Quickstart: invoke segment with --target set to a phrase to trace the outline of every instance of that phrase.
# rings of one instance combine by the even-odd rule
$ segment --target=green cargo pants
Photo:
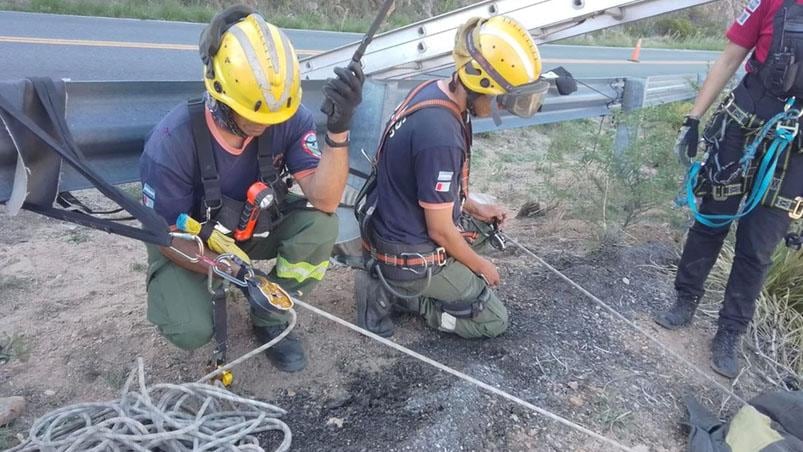
[[[474,273],[469,268],[453,259],[449,259],[448,263],[436,274],[432,276],[430,284],[426,288],[426,279],[410,281],[388,281],[392,286],[407,294],[417,293],[424,290],[418,301],[418,312],[426,319],[428,326],[442,331],[454,333],[464,338],[496,337],[505,332],[508,326],[508,314],[505,307],[494,292],[487,287],[483,279]],[[478,299],[485,289],[488,296],[484,309],[472,318],[456,318],[438,308],[439,302],[473,301]],[[485,245],[490,226],[478,221],[467,221],[461,220],[464,230],[478,232],[477,239],[471,244],[476,251],[482,249]],[[409,300],[405,300],[405,306],[410,306]]]
[[[276,264],[267,277],[291,293],[301,291],[304,295],[323,278],[338,231],[338,216],[314,210],[292,210],[267,238],[256,238],[244,243],[242,249],[254,260],[276,258]],[[191,350],[202,346],[210,340],[213,334],[212,296],[207,289],[207,276],[185,270],[166,258],[157,247],[148,245],[147,295],[148,300],[147,317],[170,342],[183,349]],[[268,326],[286,323],[290,318],[286,314],[264,314],[256,315],[252,312],[252,320],[255,326]]]

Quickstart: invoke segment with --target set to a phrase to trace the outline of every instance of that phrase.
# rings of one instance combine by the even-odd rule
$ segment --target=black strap
[[[65,209],[75,210],[92,215],[112,215],[124,212],[124,209],[120,208],[107,210],[96,210],[88,206],[83,202],[77,198],[70,192],[62,192],[57,195],[56,202]],[[130,216],[119,218],[113,218],[117,221],[127,221],[134,220],[134,217]]]
[[[206,124],[205,111],[205,103],[203,99],[197,99],[187,102],[190,115],[197,160],[203,192],[204,214],[212,217],[222,206],[223,200],[219,177],[213,151],[211,134]]]
[[[30,202],[23,203],[22,208],[47,216],[67,221],[161,246],[170,246],[171,240],[166,222],[151,209],[134,200],[105,180],[90,166],[75,143],[67,126],[64,113],[65,109],[64,100],[58,95],[54,82],[48,78],[31,78],[33,88],[49,120],[55,127],[56,133],[55,137],[45,131],[25,113],[12,105],[7,99],[0,95],[0,108],[35,135],[39,140],[50,148],[102,193],[132,215],[142,224],[142,229],[116,223],[112,220],[97,218],[85,213],[54,208],[52,205],[42,205]]]
[[[272,128],[268,128],[263,135],[257,138],[257,144],[258,150],[257,157],[261,180],[272,187],[276,191],[273,185],[277,183],[280,176],[273,163],[273,154],[270,148],[270,135],[273,129]]]
[[[227,359],[227,341],[228,337],[227,328],[227,304],[225,288],[222,283],[214,292],[212,300],[213,308],[213,327],[216,346],[214,353],[216,361],[215,365],[219,366],[225,364]]]

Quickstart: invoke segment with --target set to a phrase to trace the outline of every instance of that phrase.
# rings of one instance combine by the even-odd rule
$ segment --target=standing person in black
[[[676,148],[681,161],[688,164],[697,153],[700,119],[713,103],[752,49],[746,68],[747,74],[719,107],[704,133],[708,156],[697,177],[689,178],[695,194],[703,198],[695,222],[689,231],[675,280],[677,300],[669,310],[658,315],[656,322],[670,330],[689,325],[704,291],[704,283],[719,254],[733,219],[737,220],[735,255],[718,321],[718,329],[712,343],[712,368],[724,377],[735,378],[739,373],[738,355],[740,341],[754,315],[756,302],[770,266],[772,253],[787,232],[791,220],[803,214],[803,161],[800,151],[797,117],[773,120],[787,108],[795,112],[803,98],[803,68],[798,67],[803,58],[803,8],[798,0],[751,0],[727,32],[728,44],[710,72],[681,130]],[[773,153],[780,150],[776,169],[770,166],[763,181],[761,167]],[[773,148],[773,143],[782,138],[784,146]],[[762,138],[762,129],[765,125],[768,133]],[[693,197],[689,206],[696,208]]]

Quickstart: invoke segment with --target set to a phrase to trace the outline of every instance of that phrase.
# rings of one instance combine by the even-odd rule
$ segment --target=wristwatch
[[[337,148],[344,147],[348,147],[348,146],[350,142],[350,132],[347,132],[347,139],[341,142],[337,142],[331,139],[328,132],[325,135],[325,143],[330,147]]]

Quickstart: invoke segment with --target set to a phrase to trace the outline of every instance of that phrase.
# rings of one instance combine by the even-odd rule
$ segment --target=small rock
[[[519,419],[517,415],[515,414],[511,414],[511,418],[514,422],[518,423],[519,421]]]
[[[56,393],[56,391],[48,389],[44,391],[44,395],[50,397],[54,396]]]
[[[332,417],[330,418],[329,418],[326,425],[333,425],[337,427],[338,428],[342,428],[344,423],[344,420],[340,418],[336,417]]]
[[[648,446],[641,444],[633,447],[630,449],[634,452],[649,452],[650,450]]]
[[[630,280],[626,277],[624,277],[623,279],[622,277],[622,281],[625,285],[629,285],[630,284]]]
[[[579,387],[579,386],[578,382],[574,381],[572,381],[568,383],[567,386],[573,390],[577,390]]]
[[[288,390],[287,392],[287,396],[292,397],[294,397],[296,394],[296,392],[292,390]]]
[[[572,396],[570,397],[569,398],[569,402],[576,407],[580,407],[584,405],[584,403],[583,399],[577,396]]]
[[[21,415],[25,408],[26,402],[23,397],[15,396],[11,397],[0,398],[0,426],[9,424]]]

